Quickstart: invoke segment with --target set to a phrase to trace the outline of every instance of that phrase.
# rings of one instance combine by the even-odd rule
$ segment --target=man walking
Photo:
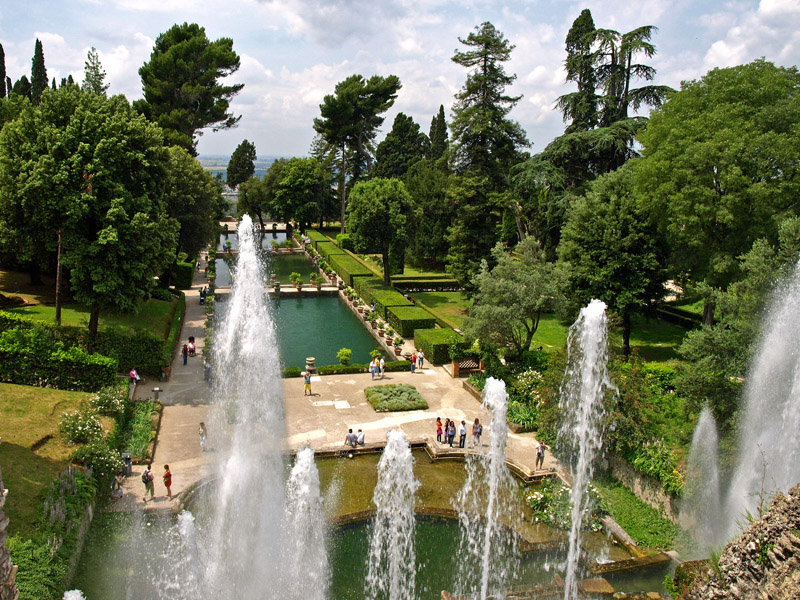
[[[147,501],[147,493],[150,492],[150,500],[154,499],[154,476],[151,470],[151,466],[152,465],[148,464],[146,469],[142,474],[141,479],[145,486],[145,491],[143,500],[146,504]]]
[[[459,429],[459,448],[465,448],[465,443],[467,432],[466,426],[464,420],[462,420]]]

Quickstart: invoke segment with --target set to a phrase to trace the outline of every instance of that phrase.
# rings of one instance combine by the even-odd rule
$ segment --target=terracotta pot
[[[382,329],[378,329],[378,333],[379,337],[383,337],[384,333],[384,330]]]
[[[400,356],[402,352],[402,348],[401,346],[397,346],[394,348],[396,356]]]
[[[317,291],[320,291],[322,286],[320,285],[322,284],[316,284],[316,287]]]
[[[363,312],[364,307],[363,306],[359,306],[358,305],[357,310],[359,313],[363,313]]]
[[[371,327],[374,329],[377,329],[377,323],[373,323],[375,322],[371,323]]]
[[[393,339],[394,338],[386,336],[386,341],[387,345],[392,346]]]

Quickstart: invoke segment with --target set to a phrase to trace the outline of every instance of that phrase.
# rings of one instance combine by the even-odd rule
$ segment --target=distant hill
[[[201,165],[215,175],[220,172],[224,181],[226,178],[227,167],[230,160],[230,155],[199,155],[197,158]],[[274,161],[283,156],[264,156],[258,157],[255,163],[255,171],[254,176],[262,178]]]

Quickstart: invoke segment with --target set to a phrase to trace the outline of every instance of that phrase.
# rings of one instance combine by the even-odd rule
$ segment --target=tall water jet
[[[290,588],[283,588],[283,598],[300,600],[324,600],[329,584],[329,571],[324,528],[320,525],[325,521],[323,511],[319,475],[314,459],[314,452],[309,446],[298,452],[287,484],[285,565],[292,584]]]
[[[688,518],[685,525],[699,546],[707,552],[719,546],[725,540],[720,536],[721,514],[721,496],[718,451],[719,443],[716,421],[710,409],[706,406],[701,413],[694,431],[687,466],[687,498],[685,511]]]
[[[757,515],[763,504],[777,492],[785,492],[800,480],[800,438],[797,427],[800,422],[800,289],[800,265],[797,265],[788,279],[774,291],[764,318],[758,350],[748,372],[744,393],[744,411],[740,422],[739,459],[729,490],[726,506],[727,536],[737,534],[737,528],[747,514]]]
[[[409,600],[415,599],[415,580],[416,564],[414,540],[415,532],[415,496],[419,483],[414,476],[411,450],[403,432],[391,429],[387,435],[387,442],[378,465],[378,479],[373,498],[377,510],[371,534],[366,591],[366,599]]]
[[[603,402],[607,388],[614,388],[607,374],[608,358],[606,304],[595,299],[582,309],[576,322],[570,327],[567,344],[567,366],[560,390],[559,406],[565,419],[560,432],[565,446],[571,449],[570,468],[573,481],[570,495],[572,504],[572,520],[570,532],[564,595],[565,600],[577,599],[577,570],[581,545],[582,521],[590,509],[587,491],[593,472],[593,462],[602,445],[601,422],[604,413]]]
[[[513,480],[505,462],[505,453],[508,433],[506,419],[508,398],[504,381],[489,377],[485,382],[483,404],[492,414],[489,430],[489,451],[487,456],[468,454],[466,464],[466,480],[455,501],[455,506],[460,519],[459,575],[456,593],[461,595],[476,594],[482,600],[490,596],[498,598],[504,597],[508,583],[514,576],[518,562],[515,537],[510,522],[501,522],[501,515],[508,520],[514,516],[504,514],[503,507],[513,492]]]
[[[286,431],[276,333],[263,284],[263,267],[255,244],[252,220],[245,215],[238,228],[239,251],[230,299],[218,305],[224,314],[218,319],[214,343],[214,396],[217,400],[210,427],[212,432],[228,432],[229,448],[221,449],[218,467],[218,481],[206,544],[210,551],[207,595],[219,598],[270,598],[277,588],[288,589],[282,558],[285,546],[282,534],[284,507],[285,462],[282,445]]]

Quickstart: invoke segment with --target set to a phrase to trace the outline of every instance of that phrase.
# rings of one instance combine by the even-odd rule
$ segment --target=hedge
[[[284,367],[282,370],[282,378],[293,378],[300,377],[302,371],[301,367],[292,366],[290,367]]]
[[[312,246],[319,251],[317,244],[320,242],[330,242],[331,240],[325,235],[316,230],[312,229],[307,229],[305,233],[311,242]]]
[[[457,291],[463,288],[456,279],[408,279],[406,280],[395,280],[394,285],[398,288],[410,293],[424,291]]]
[[[329,261],[332,267],[347,284],[353,286],[355,279],[359,277],[371,277],[376,274],[355,258],[347,254],[333,254],[329,256]]]
[[[175,310],[167,339],[163,347],[161,362],[161,367],[170,365],[175,348],[179,340],[185,309],[185,294],[181,291]]]
[[[449,348],[452,344],[458,344],[466,347],[466,343],[461,335],[450,329],[443,329],[417,329],[414,333],[414,343],[415,347],[423,351],[427,360],[432,363],[437,364],[445,363],[450,361]]]
[[[196,260],[189,263],[177,261],[176,264],[176,288],[181,290],[190,289],[192,286],[194,271],[196,267]]]
[[[354,288],[366,303],[368,293],[370,288],[377,289],[393,289],[383,285],[383,281],[381,278],[373,276],[374,277],[359,277],[354,280]]]
[[[453,280],[453,276],[448,273],[432,273],[428,274],[415,274],[411,275],[407,274],[396,274],[391,276],[392,282],[398,282],[418,280],[420,281],[443,280]]]
[[[329,365],[317,367],[317,371],[319,375],[349,374],[362,373],[368,372],[368,364],[352,363],[348,365]],[[399,361],[386,361],[384,370],[387,372],[400,372],[410,370],[409,362],[405,360]]]
[[[353,242],[349,234],[345,233],[346,234],[336,234],[336,242],[337,246],[343,250],[348,250],[353,251],[354,247]]]
[[[117,360],[98,354],[89,354],[84,349],[74,346],[66,348],[63,342],[55,341],[49,331],[38,329],[19,327],[12,329],[8,329],[0,333],[0,381],[16,384],[55,388],[65,390],[96,391],[103,387],[114,383],[117,371]]]
[[[382,318],[387,319],[387,309],[390,307],[397,307],[402,306],[409,307],[413,306],[412,302],[407,299],[400,293],[394,290],[370,290],[371,297],[370,302],[375,302],[376,310]]]
[[[429,312],[422,308],[414,306],[397,306],[388,308],[387,319],[392,328],[399,333],[402,337],[411,338],[417,329],[433,329],[436,323],[435,319]]]
[[[333,255],[346,255],[346,252],[338,247],[331,241],[326,241],[324,242],[319,242],[317,245],[317,250],[323,257],[327,258]]]

